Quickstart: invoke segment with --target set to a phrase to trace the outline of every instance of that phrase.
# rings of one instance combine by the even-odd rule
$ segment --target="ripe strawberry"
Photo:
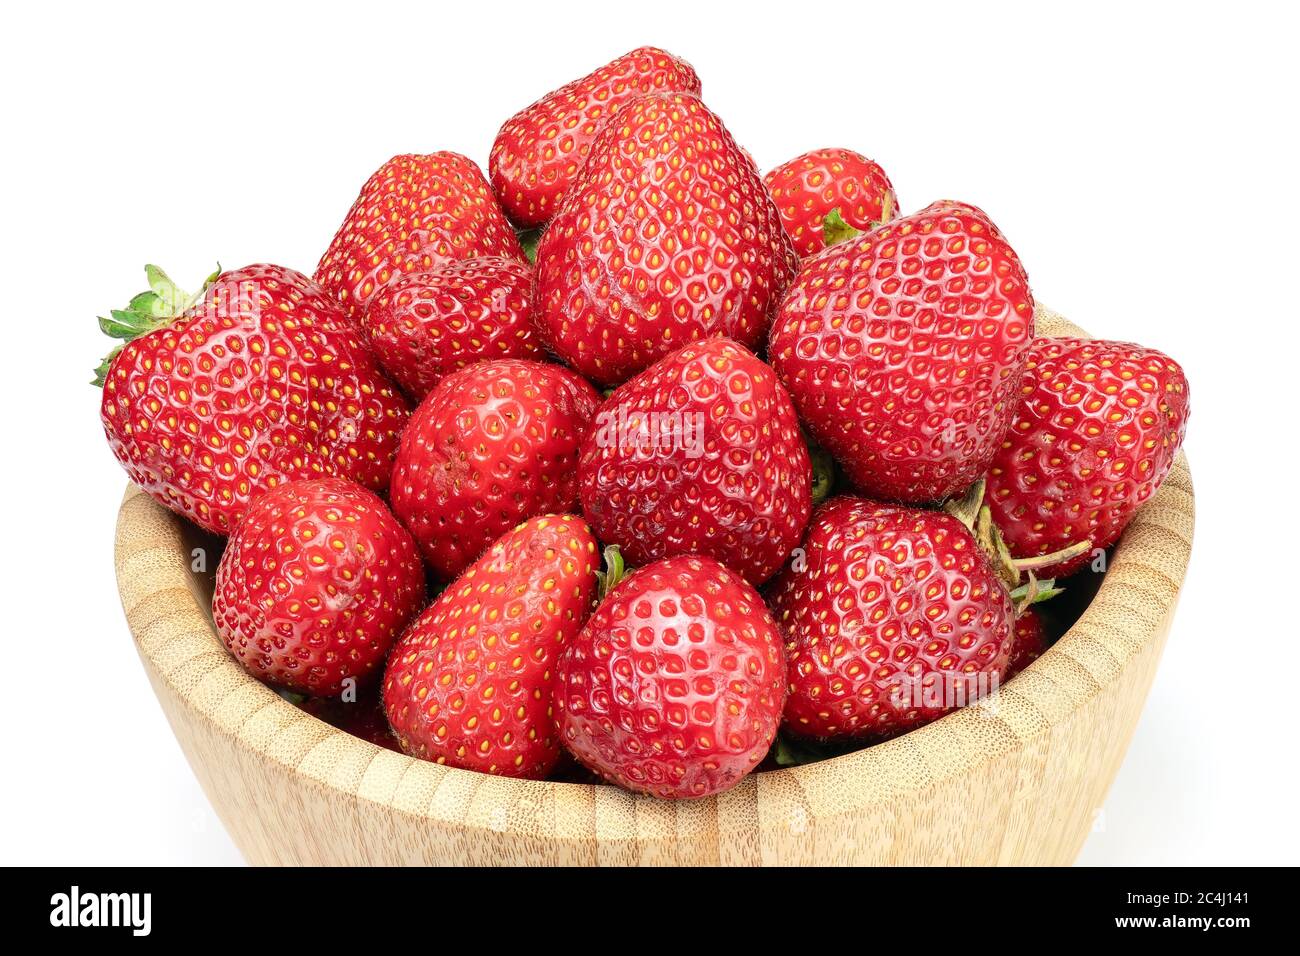
[[[556,658],[582,625],[592,601],[599,562],[595,540],[585,522],[568,515],[547,515],[531,519],[503,536],[415,620],[393,649],[385,676],[383,693],[386,712],[403,750],[412,756],[473,770],[543,780],[560,755],[551,706]]]
[[[770,577],[799,542],[810,511],[811,466],[791,400],[771,369],[743,347],[724,337],[688,344],[616,390],[601,407],[583,446],[578,470],[583,511],[602,541],[617,545],[634,566],[686,552],[712,555],[756,585]]]
[[[700,94],[700,80],[690,65],[660,49],[642,46],[587,75],[554,91],[508,119],[494,141],[489,162],[492,185],[509,217],[523,229],[542,225],[554,215],[565,193],[583,165],[598,129],[630,99],[653,92],[670,91]]]
[[[391,730],[380,697],[377,695],[354,701],[347,701],[333,697],[313,697],[294,703],[302,710],[343,731],[380,747],[401,753],[401,749]]]
[[[110,335],[128,340],[99,371],[103,387],[101,415],[110,446],[134,482],[158,501],[214,533],[230,534],[255,495],[288,480],[338,474],[377,490],[386,489],[400,434],[410,413],[405,400],[383,374],[363,340],[334,300],[305,275],[278,266],[253,265],[214,276],[199,296],[187,297],[156,267],[147,267],[152,288],[100,325]]]
[[[912,503],[936,501],[963,490],[988,469],[1014,411],[1016,390],[1033,330],[1033,302],[1020,261],[992,222],[975,207],[944,201],[886,225],[807,261],[786,297],[771,332],[769,357],[813,437],[832,454],[856,487],[874,497]]]
[[[423,155],[397,155],[386,163],[368,179],[317,267],[315,279],[342,302],[348,315],[358,320],[376,293],[400,275],[424,272],[445,261],[497,256],[523,261],[523,253],[515,233],[506,220],[481,170],[465,156],[446,151]]]
[[[376,495],[351,481],[333,477],[286,483],[256,498],[231,536],[217,570],[212,610],[217,633],[246,671],[269,684],[312,695],[330,696],[348,688],[348,678],[360,684],[379,670],[392,643],[425,600],[425,574],[414,542]]]
[[[988,471],[986,498],[1011,555],[1026,558],[1053,552],[1076,540],[1090,539],[1095,549],[1113,545],[1141,505],[1150,498],[1166,476],[1185,435],[1189,406],[1188,384],[1180,365],[1160,352],[1129,343],[1072,339],[1039,338],[1033,341],[1021,382],[1021,396],[1013,421]],[[1042,569],[1044,575],[1066,576],[1091,560],[1087,553]]]
[[[868,231],[891,219],[898,205],[892,185],[884,171],[877,163],[859,153],[847,149],[829,148],[806,153],[770,171],[764,179],[780,212],[783,224],[800,255],[806,258],[861,231]],[[823,234],[828,218],[832,228],[829,234]]]
[[[1006,673],[1002,681],[1008,681],[1045,653],[1048,648],[1046,629],[1043,617],[1036,611],[1030,608],[1020,612],[1015,621],[1011,648]]]
[[[703,797],[729,789],[763,760],[777,732],[784,697],[785,673],[780,634],[756,590],[710,557],[680,556],[655,562],[634,572],[611,591],[561,657],[554,693],[554,709],[562,743],[582,764],[627,789],[666,798]]]
[[[542,351],[536,331],[532,294],[532,273],[527,265],[516,260],[494,257],[447,262],[424,273],[403,277],[382,290],[372,300],[362,319],[363,327],[382,365],[414,400],[421,400],[444,375],[484,359],[541,357]]]
[[[752,349],[762,340],[783,289],[797,268],[797,256],[752,162],[743,155],[719,119],[692,95],[663,93],[632,100],[597,136],[587,161],[540,241],[537,260],[537,297],[543,335],[552,349],[579,372],[603,384],[617,384],[691,341],[720,333]]]
[[[419,542],[430,565],[445,581],[455,577],[503,533],[533,515],[574,509],[577,503],[577,455],[600,400],[594,389],[576,374],[559,366],[517,359],[480,362],[445,377],[418,407],[403,438],[393,471],[391,497],[394,511]]]
[[[1012,644],[1014,611],[1009,594],[968,529],[954,516],[840,496],[817,508],[804,544],[804,560],[783,570],[768,590],[769,603],[786,639],[790,693],[784,710],[788,732],[805,738],[879,740],[919,727],[993,689],[1005,671]]]

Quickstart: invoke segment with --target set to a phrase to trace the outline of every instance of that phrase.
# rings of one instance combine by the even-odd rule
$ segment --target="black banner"
[[[773,922],[796,934],[845,933],[850,940],[870,923],[870,938],[928,947],[945,938],[968,945],[1037,928],[1052,930],[1056,940],[1097,936],[1210,940],[1228,945],[1257,929],[1285,930],[1289,922],[1280,915],[1278,884],[1286,872],[1252,869],[874,869],[812,870],[578,870],[496,869],[436,873],[389,869],[174,869],[38,869],[12,876],[3,900],[8,927],[78,938],[83,942],[111,937],[127,942],[156,939],[249,944],[369,941],[432,930],[432,944],[446,929],[479,927],[499,943],[503,929],[525,944],[528,931],[570,933],[581,927],[585,908],[593,923],[667,941],[677,936],[671,922],[703,920],[713,933],[735,932],[737,939],[764,933]]]

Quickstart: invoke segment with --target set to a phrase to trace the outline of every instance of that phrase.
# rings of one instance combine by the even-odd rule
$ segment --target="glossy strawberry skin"
[[[604,386],[620,383],[692,340],[722,334],[753,350],[762,341],[783,289],[797,269],[797,258],[774,205],[750,159],[737,146],[718,118],[692,95],[663,93],[632,100],[598,135],[586,163],[540,241],[537,259],[537,296],[542,332],[552,350],[576,370]]]
[[[445,581],[455,577],[501,534],[533,515],[573,510],[577,503],[577,465],[579,450],[600,400],[594,389],[578,375],[557,365],[512,359],[477,363],[443,379],[418,407],[402,440],[393,471],[391,497],[394,512],[412,532],[434,571]]]
[[[1048,647],[1045,623],[1041,615],[1032,608],[1028,608],[1015,619],[1012,644],[1004,681],[1009,681],[1045,653]]]
[[[768,589],[768,601],[785,637],[790,685],[784,718],[788,733],[808,739],[878,741],[909,731],[993,690],[1004,675],[1011,648],[1014,613],[1010,598],[967,529],[948,514],[882,504],[843,496],[829,500],[816,510],[803,546],[806,560],[783,569]]]
[[[384,706],[402,749],[412,756],[481,772],[534,779],[546,778],[560,754],[551,705],[557,657],[582,626],[592,602],[599,560],[595,538],[582,520],[565,514],[535,517],[503,536],[415,620],[392,651],[384,681]]]
[[[216,534],[230,534],[256,495],[287,480],[339,474],[379,491],[386,489],[400,434],[410,414],[407,402],[381,370],[361,337],[334,300],[305,275],[278,266],[255,265],[223,273],[197,304],[170,324],[130,341],[113,360],[103,387],[101,417],[110,446],[134,483],[164,505]]]
[[[1109,547],[1164,480],[1184,439],[1189,411],[1189,388],[1181,366],[1160,352],[1129,343],[1093,340],[1038,338],[1029,351],[1013,421],[989,470],[985,498],[1013,556],[1030,557],[1049,553],[1088,539],[1096,549]],[[1087,552],[1069,561],[1037,571],[1040,577],[1068,575],[1093,559]]]
[[[510,358],[541,358],[543,350],[536,329],[532,292],[532,271],[524,262],[498,257],[447,262],[424,273],[402,277],[373,297],[361,324],[383,367],[415,401],[420,401],[439,380],[456,370],[482,360]]]
[[[340,694],[350,679],[360,685],[375,677],[395,639],[425,601],[424,570],[414,541],[375,494],[352,482],[336,477],[286,483],[258,497],[230,539],[217,570],[212,612],[217,633],[245,670],[264,682],[301,693],[323,696]]]
[[[582,449],[578,478],[584,513],[603,542],[617,545],[633,567],[678,554],[696,553],[712,555],[756,585],[770,577],[799,542],[810,512],[811,466],[792,403],[772,370],[742,346],[722,337],[687,345],[620,387],[601,406]]]
[[[763,760],[777,732],[784,695],[785,670],[779,633],[756,590],[715,560],[700,556],[678,556],[637,569],[611,591],[561,657],[553,706],[562,743],[583,765],[627,789],[664,798],[698,798],[728,790]]]
[[[1009,425],[1033,329],[1033,300],[1019,259],[990,220],[975,207],[944,201],[836,246],[806,262],[787,295],[770,334],[769,357],[813,437],[834,456],[852,483],[871,497],[909,503],[933,502],[963,490],[986,471]]]
[[[847,224],[865,232],[881,222],[887,196],[892,210],[900,208],[892,185],[882,166],[855,151],[838,148],[826,148],[806,153],[770,171],[763,179],[779,210],[783,224],[800,256],[807,258],[826,248],[822,232],[824,218],[837,208]]]
[[[445,151],[423,155],[405,154],[393,157],[368,179],[320,261],[315,274],[316,280],[342,303],[347,314],[358,322],[376,293],[400,276],[426,272],[442,262],[496,256],[524,261],[522,248],[479,167],[464,155]]]
[[[700,80],[689,64],[655,47],[641,47],[550,93],[506,121],[493,143],[489,164],[492,185],[509,217],[522,228],[540,227],[552,217],[584,163],[597,132],[626,102],[639,96],[664,91],[700,94]]]

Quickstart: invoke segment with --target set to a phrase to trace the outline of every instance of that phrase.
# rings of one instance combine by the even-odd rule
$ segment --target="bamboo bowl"
[[[124,611],[151,684],[200,783],[244,857],[253,864],[701,865],[918,864],[1069,864],[1077,856],[1127,749],[1161,654],[1189,559],[1194,520],[1193,484],[1181,453],[1167,479],[1115,547],[1101,585],[1068,632],[1038,661],[999,690],[995,709],[964,709],[890,742],[819,763],[751,775],[731,791],[705,800],[669,802],[631,795],[613,787],[510,780],[414,760],[351,736],[298,709],[246,674],[226,652],[213,628],[208,604],[220,545],[131,487],[121,504],[116,533],[116,574]],[[1058,315],[1039,310],[1040,335],[1084,334]],[[208,574],[192,573],[196,547],[206,556]]]

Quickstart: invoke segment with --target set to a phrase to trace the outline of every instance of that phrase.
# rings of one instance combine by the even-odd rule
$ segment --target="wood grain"
[[[1185,457],[1180,455],[1168,479],[1126,531],[1096,596],[1070,631],[1035,664],[1000,690],[993,708],[968,708],[888,743],[820,763],[750,776],[731,792],[701,801],[668,802],[629,795],[612,787],[513,781],[413,760],[350,736],[297,709],[245,674],[223,648],[212,627],[203,577],[190,572],[193,548],[215,545],[133,487],[123,499],[116,534],[116,573],[126,618],[154,690],[203,788],[241,851],[253,864],[710,865],[894,864],[1066,864],[1077,856],[1127,749],[1161,654],[1190,555],[1194,520],[1193,488]],[[1084,334],[1054,313],[1039,310],[1042,335]]]

